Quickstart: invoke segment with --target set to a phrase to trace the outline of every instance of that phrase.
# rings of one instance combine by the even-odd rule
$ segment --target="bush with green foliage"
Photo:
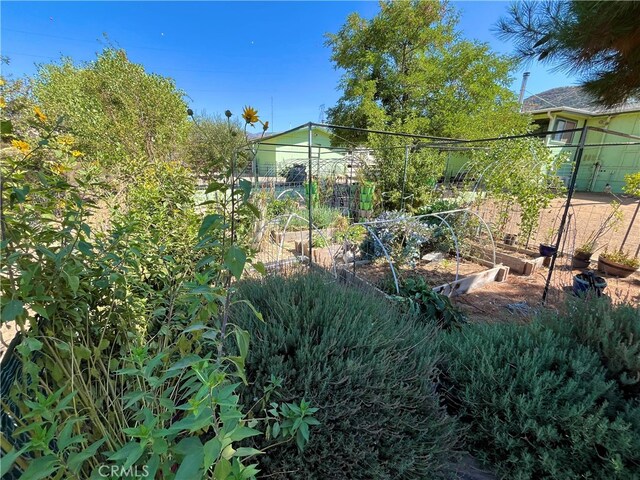
[[[299,204],[294,198],[290,197],[286,197],[281,199],[276,198],[268,201],[266,207],[266,213],[268,218],[271,219],[283,215],[300,212],[302,209]]]
[[[245,363],[249,384],[241,393],[246,405],[263,396],[262,386],[273,377],[282,379],[281,400],[304,398],[320,409],[316,416],[323,426],[315,431],[302,455],[291,446],[271,447],[259,441],[254,446],[269,449],[269,456],[261,459],[260,470],[271,478],[338,479],[393,479],[441,478],[447,475],[447,464],[454,458],[458,442],[456,422],[443,411],[434,381],[439,354],[435,348],[436,323],[426,323],[411,315],[401,313],[385,299],[362,290],[337,284],[334,279],[319,273],[289,278],[274,277],[261,281],[247,281],[239,285],[239,293],[264,314],[264,322],[255,321],[249,309],[241,306],[232,313],[232,321],[242,328],[246,328],[256,340]]]
[[[408,305],[409,309],[419,315],[420,317],[430,321],[436,320],[439,326],[446,329],[462,324],[466,322],[466,317],[460,310],[453,306],[449,297],[438,293],[433,290],[432,286],[427,283],[423,277],[402,279],[399,286],[400,288],[399,296],[394,297],[400,301]]]
[[[470,426],[466,436],[469,447],[483,462],[494,465],[500,477],[517,480],[546,478],[562,480],[571,478],[616,479],[634,479],[640,471],[640,412],[637,405],[620,403],[620,394],[614,381],[609,381],[597,355],[587,347],[577,345],[573,339],[560,336],[542,326],[484,325],[476,324],[453,330],[443,336],[442,345],[445,358],[442,365],[447,385],[446,396],[455,413]]]
[[[361,249],[365,254],[375,258],[388,256],[398,264],[407,264],[413,267],[427,250],[432,237],[433,229],[416,218],[402,212],[391,211],[393,212],[384,212],[375,219],[375,223],[367,227],[368,234],[362,242]]]
[[[113,216],[100,232],[91,227],[98,201],[96,185],[78,163],[68,139],[40,108],[33,109],[28,130],[15,130],[11,139],[3,136],[0,184],[1,284],[2,322],[15,322],[21,335],[12,360],[20,364],[19,372],[11,381],[11,393],[3,399],[3,416],[12,405],[9,421],[3,423],[1,475],[4,479],[15,463],[21,467],[24,479],[59,478],[77,479],[100,478],[100,466],[144,470],[148,478],[236,480],[254,478],[258,470],[249,462],[260,452],[236,447],[241,440],[261,433],[255,420],[249,424],[238,402],[237,387],[245,378],[244,365],[249,345],[248,333],[228,322],[228,312],[235,293],[231,278],[239,279],[250,259],[236,243],[238,216],[249,207],[247,184],[214,183],[209,190],[227,192],[233,206],[228,213],[224,204],[210,205],[213,212],[200,219],[195,213],[189,184],[181,166],[172,161],[151,163],[156,180],[143,175],[140,184],[145,188],[130,190],[124,198],[134,203]],[[309,422],[314,413],[307,403],[287,403],[263,412],[262,421],[286,424],[276,437],[285,441],[298,440],[298,420]],[[3,124],[12,124],[13,116],[2,117]],[[172,193],[159,189],[166,182]]]
[[[598,353],[611,378],[617,381],[622,391],[632,396],[640,394],[640,308],[629,304],[613,305],[608,298],[592,298],[569,301],[566,310],[558,314],[550,313],[542,317],[543,324],[559,334],[573,339],[579,343],[592,349]]]
[[[318,229],[323,229],[332,227],[343,218],[339,209],[322,206],[312,207],[312,222],[314,227]],[[297,212],[285,212],[285,215],[289,213],[294,213],[298,216],[293,217],[289,222],[287,229],[290,230],[304,230],[309,228],[308,217],[309,219],[309,212],[306,205]],[[286,222],[286,217],[283,217],[283,226]]]

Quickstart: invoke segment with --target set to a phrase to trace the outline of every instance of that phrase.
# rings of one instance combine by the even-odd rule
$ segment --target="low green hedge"
[[[542,323],[560,334],[572,338],[579,343],[591,348],[598,353],[611,378],[617,381],[627,397],[640,397],[640,308],[625,304],[614,306],[609,299],[604,298],[580,299],[569,302],[566,309],[560,314],[549,314],[542,318]]]
[[[268,455],[260,458],[261,476],[278,479],[377,479],[425,479],[446,478],[449,474],[449,463],[455,458],[458,438],[456,421],[447,415],[438,395],[434,381],[438,358],[435,322],[422,322],[393,308],[389,302],[368,292],[344,286],[323,275],[314,274],[289,278],[275,277],[260,281],[247,281],[239,285],[239,293],[264,314],[264,322],[257,321],[248,308],[238,304],[232,316],[232,321],[249,330],[253,339],[246,365],[250,385],[242,392],[245,405],[251,405],[264,394],[258,386],[267,385],[272,376],[283,379],[280,400],[285,402],[303,398],[320,409],[315,416],[322,424],[312,428],[310,440],[302,454],[291,444],[268,448]],[[264,439],[254,446],[260,448],[269,447]]]
[[[470,449],[484,462],[494,465],[499,475],[506,479],[638,479],[640,474],[640,411],[637,404],[620,403],[621,395],[615,382],[609,380],[597,354],[587,347],[578,345],[572,338],[557,335],[543,326],[483,325],[467,325],[442,335],[442,345],[446,360],[442,361],[447,385],[446,396],[454,411],[469,427],[466,437]]]

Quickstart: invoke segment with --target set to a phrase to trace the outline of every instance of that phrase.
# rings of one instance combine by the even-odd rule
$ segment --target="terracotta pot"
[[[612,261],[606,258],[601,255],[598,260],[598,270],[608,275],[624,278],[628,277],[636,271],[636,268],[632,267]]]

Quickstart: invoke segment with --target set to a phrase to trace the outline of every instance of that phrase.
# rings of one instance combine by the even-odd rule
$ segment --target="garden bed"
[[[533,274],[543,266],[546,258],[539,255],[539,252],[535,251],[503,244],[496,244],[495,259],[495,263],[504,265],[509,267],[510,272],[520,274],[525,276],[529,276]],[[474,245],[474,250],[480,253],[484,259],[493,259],[493,248],[486,246]]]
[[[456,278],[456,260],[446,259],[440,262],[420,263],[414,268],[404,267],[397,269],[397,274],[403,278],[422,277],[436,292],[451,296],[460,295],[477,289],[491,282],[505,282],[510,268],[506,266],[496,266],[488,269],[481,265],[464,259],[460,261],[457,280]],[[383,292],[394,293],[394,288],[393,278],[389,264],[385,262],[357,262],[354,270],[353,264],[348,264],[343,268],[347,273],[342,274],[343,278],[347,277],[355,283],[365,284]]]

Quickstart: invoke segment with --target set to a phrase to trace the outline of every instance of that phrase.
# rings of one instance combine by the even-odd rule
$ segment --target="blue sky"
[[[189,105],[197,112],[220,113],[227,109],[239,115],[244,105],[255,106],[264,120],[271,120],[276,131],[319,119],[321,105],[331,107],[340,95],[336,89],[340,73],[332,67],[329,48],[324,47],[324,33],[338,31],[349,12],[356,11],[366,18],[374,17],[379,5],[372,1],[342,2],[309,1],[303,2],[3,2],[1,6],[1,53],[10,58],[10,66],[2,65],[3,74],[17,76],[34,74],[37,63],[47,63],[66,55],[77,61],[90,61],[106,44],[102,33],[107,34],[112,44],[126,49],[131,60],[143,64],[148,71],[174,78],[178,87],[186,92]],[[461,13],[459,28],[465,37],[489,43],[496,52],[509,54],[513,47],[497,39],[491,30],[508,6],[507,2],[466,1],[452,3]],[[532,71],[527,90],[533,94],[552,87],[575,84],[576,80],[533,63],[515,74],[512,90],[519,92],[522,70]]]

